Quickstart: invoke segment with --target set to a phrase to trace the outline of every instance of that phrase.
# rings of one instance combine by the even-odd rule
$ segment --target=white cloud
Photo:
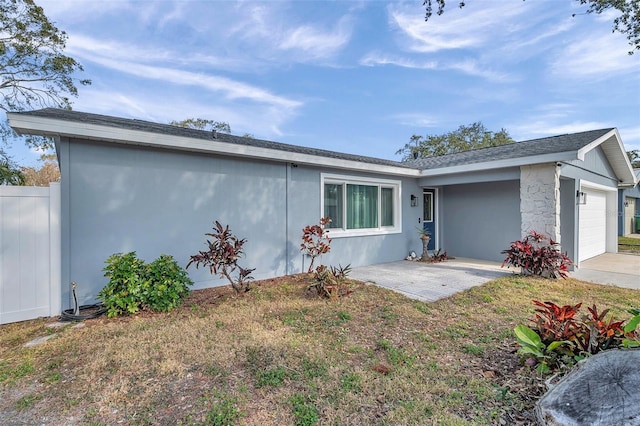
[[[613,127],[602,122],[594,121],[575,121],[568,123],[557,124],[557,122],[547,121],[540,119],[519,125],[514,125],[508,128],[509,131],[516,140],[525,140],[543,137],[575,133],[579,132]]]
[[[295,51],[307,58],[314,59],[320,59],[332,57],[347,44],[350,38],[351,30],[349,27],[348,20],[343,18],[333,29],[323,30],[310,25],[303,25],[293,29],[289,30],[282,35],[282,39],[278,45],[279,49],[290,51]]]
[[[438,69],[438,62],[433,60],[427,60],[421,61],[395,55],[387,54],[383,54],[372,52],[364,56],[360,61],[360,65],[368,66],[383,65],[392,65],[406,68],[421,69]]]
[[[127,51],[125,55],[112,53],[117,50],[117,45],[95,43],[91,40],[84,39],[86,43],[81,46],[84,51],[82,57],[109,69],[143,78],[158,80],[173,84],[180,85],[196,86],[214,92],[220,92],[230,99],[249,99],[255,102],[265,103],[286,108],[296,108],[301,106],[301,102],[292,100],[275,95],[266,90],[227,78],[213,75],[159,66],[142,64],[123,60],[124,56],[145,60],[150,60],[169,57],[165,52],[153,53],[150,57],[141,52],[136,56],[135,49]],[[76,45],[76,51],[80,51]]]
[[[519,79],[505,72],[496,71],[483,67],[482,64],[475,60],[468,59],[468,60],[457,62],[444,66],[445,69],[457,70],[469,75],[480,77],[490,81],[501,82],[511,82],[516,81]]]
[[[193,117],[212,119],[229,123],[234,134],[250,133],[259,138],[277,138],[283,134],[281,127],[289,121],[295,115],[294,111],[272,107],[268,105],[249,103],[212,104],[201,98],[186,96],[181,97],[171,96],[171,102],[167,102],[167,94],[142,89],[126,92],[115,90],[109,92],[88,88],[74,105],[75,110],[125,117],[136,118],[161,123]]]
[[[451,61],[421,60],[416,58],[402,57],[389,54],[388,55],[372,52],[363,57],[360,61],[360,65],[366,66],[391,65],[405,68],[429,70],[441,70],[439,71],[454,70],[469,75],[483,78],[490,81],[499,82],[508,82],[517,81],[516,77],[505,72],[496,71],[486,68],[477,60],[470,59],[459,61]]]
[[[354,27],[348,15],[343,15],[335,21],[322,24],[315,20],[304,20],[294,15],[285,7],[286,3],[261,3],[255,4],[251,3],[240,12],[243,16],[236,16],[235,24],[229,29],[227,39],[234,43],[238,43],[251,49],[255,57],[270,61],[283,61],[287,63],[297,62],[302,63],[333,59],[349,42]]]
[[[239,70],[250,67],[250,62],[242,58],[227,56],[217,56],[196,51],[188,54],[182,51],[177,51],[155,44],[150,45],[126,43],[111,39],[99,39],[79,34],[69,38],[67,45],[67,53],[82,62],[86,60],[95,61],[97,57],[108,58],[112,60],[120,60],[129,61],[133,59],[138,62],[157,63],[164,63],[194,68],[204,65],[220,70]]]
[[[392,24],[406,37],[409,42],[408,49],[413,52],[426,53],[431,53],[443,50],[464,49],[475,48],[485,45],[493,38],[512,32],[513,28],[510,23],[516,21],[518,17],[526,11],[526,6],[501,2],[486,2],[478,1],[473,4],[469,3],[461,10],[457,8],[449,8],[442,17],[434,16],[426,23],[421,15],[416,13],[414,8],[405,9],[395,6],[389,8],[389,13]]]
[[[390,119],[394,121],[403,126],[412,127],[426,127],[424,128],[434,127],[438,125],[439,121],[430,115],[426,115],[417,113],[403,113],[401,114],[396,114],[391,116]]]
[[[597,79],[605,79],[617,75],[640,72],[640,58],[636,55],[628,55],[628,49],[623,36],[609,33],[605,34],[598,31],[587,34],[580,34],[568,43],[564,49],[558,52],[551,64],[551,72],[554,77],[560,77],[568,79],[582,78]]]
[[[621,127],[618,129],[623,143],[627,151],[636,150],[640,150],[640,126],[628,126],[624,127]]]

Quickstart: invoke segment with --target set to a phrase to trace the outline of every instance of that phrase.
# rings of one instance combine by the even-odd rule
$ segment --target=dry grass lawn
[[[618,236],[618,246],[619,252],[629,254],[640,254],[640,238]]]
[[[418,302],[379,287],[351,282],[352,293],[333,301],[308,296],[303,275],[258,282],[245,297],[236,297],[228,287],[193,292],[180,308],[168,314],[143,313],[133,317],[88,320],[83,328],[68,327],[54,331],[46,327],[47,319],[0,326],[0,424],[131,425],[291,425],[333,424],[338,425],[410,425],[531,424],[533,404],[544,390],[544,379],[519,363],[512,331],[518,323],[527,323],[533,312],[532,298],[564,304],[581,302],[611,309],[616,316],[627,319],[626,309],[640,306],[640,292],[570,280],[553,281],[515,276],[503,278],[434,303]],[[55,338],[32,348],[22,347],[30,339],[57,331]]]

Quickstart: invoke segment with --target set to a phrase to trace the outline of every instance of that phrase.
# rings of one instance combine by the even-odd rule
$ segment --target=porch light
[[[576,196],[577,204],[586,204],[587,196],[587,194],[586,193],[581,191],[577,191]]]
[[[416,207],[417,205],[417,196],[411,194],[410,198],[411,204],[410,202],[411,207]]]

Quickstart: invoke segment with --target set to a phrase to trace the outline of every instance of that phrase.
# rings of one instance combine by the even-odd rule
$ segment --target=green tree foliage
[[[0,150],[0,185],[23,185],[25,182],[25,178],[20,169],[4,152]]]
[[[480,148],[504,145],[515,142],[509,135],[505,129],[495,132],[487,130],[481,122],[477,122],[466,126],[462,125],[454,131],[439,135],[432,135],[424,136],[412,135],[409,142],[395,153],[403,156],[402,161],[409,161],[414,159],[445,155]]]
[[[200,130],[213,130],[222,132],[227,133],[231,133],[231,128],[228,122],[221,122],[207,119],[197,118],[188,118],[181,121],[171,121],[169,124],[171,125],[188,128]]]
[[[630,150],[632,151],[627,151],[627,154],[631,164],[633,168],[640,168],[640,150]]]
[[[629,54],[633,54],[635,50],[640,50],[640,1],[636,0],[574,0],[587,7],[586,13],[593,13],[600,14],[613,8],[621,13],[613,21],[613,32],[619,32],[627,36],[629,43],[632,48]],[[433,13],[434,5],[436,8],[436,14],[441,15],[444,11],[446,0],[424,0],[423,3],[426,10],[425,21],[429,20]],[[458,7],[463,8],[466,2],[464,1],[458,1]]]
[[[67,34],[56,27],[45,15],[43,9],[35,4],[33,0],[0,0],[0,109],[7,111],[20,111],[48,107],[71,108],[70,96],[77,97],[78,93],[76,83],[83,85],[91,84],[89,80],[78,80],[74,78],[76,72],[83,71],[83,67],[77,61],[63,53],[66,46]],[[26,141],[31,145],[51,147],[51,140],[44,138],[31,138]],[[6,122],[1,124],[3,136],[16,137]]]

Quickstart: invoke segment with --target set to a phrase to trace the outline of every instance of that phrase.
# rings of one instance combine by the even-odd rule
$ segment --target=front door
[[[423,228],[431,238],[428,244],[428,250],[435,250],[436,244],[435,210],[435,190],[431,189],[425,189],[423,192]]]

